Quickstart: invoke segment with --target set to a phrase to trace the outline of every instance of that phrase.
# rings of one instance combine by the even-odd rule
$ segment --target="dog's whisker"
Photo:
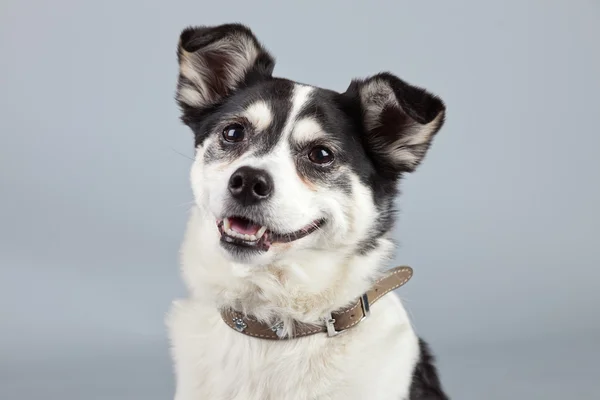
[[[186,202],[176,205],[176,207],[180,207],[191,206],[195,205],[195,201],[194,200]]]
[[[187,159],[192,161],[192,162],[196,161],[194,159],[179,151],[171,147],[170,149],[177,154]]]

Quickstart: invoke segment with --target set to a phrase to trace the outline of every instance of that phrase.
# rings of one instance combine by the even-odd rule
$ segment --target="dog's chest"
[[[368,398],[398,400],[407,396],[418,351],[417,339],[407,321],[402,322],[403,309],[396,309],[395,318],[386,317],[384,308],[394,307],[391,301],[378,303],[379,312],[356,328],[335,338],[328,338],[322,334],[301,339],[277,342],[251,338],[234,331],[223,323],[219,314],[211,309],[190,301],[175,303],[170,318],[170,330],[177,373],[177,400],[223,399],[266,400],[364,399]],[[394,315],[394,310],[388,310],[388,314]]]

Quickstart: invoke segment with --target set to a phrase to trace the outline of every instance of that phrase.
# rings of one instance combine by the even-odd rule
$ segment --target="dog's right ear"
[[[354,113],[360,116],[364,131],[364,144],[381,173],[394,180],[405,172],[413,172],[424,158],[436,134],[444,123],[446,106],[441,99],[425,90],[410,84],[389,73],[380,73],[367,79],[353,81],[342,97],[353,99],[361,108]]]
[[[202,109],[217,104],[237,89],[258,80],[271,77],[275,62],[274,58],[263,48],[250,29],[240,24],[227,24],[213,27],[190,27],[181,32],[178,49],[178,58],[180,69],[176,99],[184,110],[189,107]]]

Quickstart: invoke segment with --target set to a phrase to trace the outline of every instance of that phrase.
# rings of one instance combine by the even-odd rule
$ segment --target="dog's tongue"
[[[230,228],[238,233],[252,235],[256,234],[261,227],[260,225],[257,225],[246,219],[242,218],[230,218]]]

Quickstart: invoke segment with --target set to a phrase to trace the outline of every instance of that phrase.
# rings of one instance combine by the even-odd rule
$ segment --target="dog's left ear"
[[[423,89],[411,85],[389,73],[381,73],[370,78],[363,80],[354,80],[343,95],[353,98],[355,102],[360,103],[360,112],[364,133],[365,146],[378,167],[387,176],[391,178],[396,177],[405,172],[413,172],[423,159],[435,135],[444,123],[445,106],[442,100]]]
[[[189,27],[181,33],[177,52],[180,70],[177,92],[177,100],[184,110],[188,107],[199,109],[210,107],[218,103],[241,87],[249,85],[261,79],[267,79],[271,77],[275,62],[274,58],[266,51],[249,28],[241,24],[226,24],[217,26]]]

